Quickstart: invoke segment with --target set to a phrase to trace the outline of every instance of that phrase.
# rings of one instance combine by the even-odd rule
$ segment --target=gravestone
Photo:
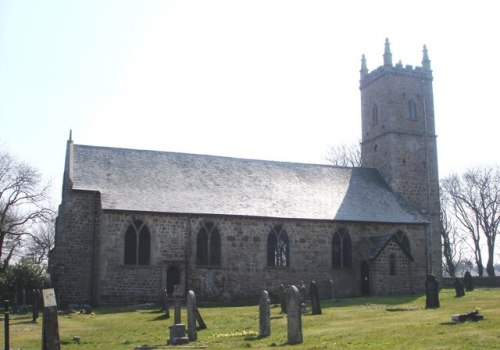
[[[334,283],[332,279],[329,279],[328,282],[329,289],[330,295],[329,294],[331,300],[333,300],[335,296],[334,291]]]
[[[33,289],[33,317],[32,321],[33,323],[37,323],[37,320],[39,316],[40,297],[40,290],[36,289]]]
[[[320,304],[319,291],[318,287],[315,281],[311,281],[310,284],[310,294],[311,302],[312,314],[314,315],[318,315],[322,314],[321,306]]]
[[[259,337],[266,337],[270,335],[270,301],[269,297],[268,292],[264,290],[261,294],[259,305]]]
[[[454,282],[454,286],[456,294],[456,297],[462,297],[465,295],[464,286],[460,279],[456,278]]]
[[[301,299],[300,302],[300,310],[302,314],[303,314],[307,313],[306,298],[306,286],[304,282],[305,281],[300,281],[300,283],[299,290]]]
[[[279,293],[280,301],[281,312],[286,314],[287,312],[287,297],[288,287],[283,284],[280,284],[280,289]]]
[[[45,289],[42,291],[43,297],[43,307],[42,330],[42,350],[60,350],[60,343],[58,323],[57,306],[54,289]]]
[[[301,298],[299,290],[296,286],[293,285],[288,288],[287,301],[287,322],[288,344],[298,344],[303,342],[302,331],[301,317],[300,306]]]
[[[196,320],[196,300],[194,292],[191,290],[189,290],[186,301],[187,315],[187,329],[188,337],[189,341],[196,341],[197,339]]]
[[[165,314],[165,318],[168,319],[169,319],[170,315],[169,310],[170,305],[168,292],[166,288],[164,289],[163,298],[163,303]]]
[[[464,275],[464,282],[465,290],[468,291],[473,291],[474,289],[472,277],[469,271],[467,271]]]
[[[180,287],[180,285],[175,285],[174,288],[174,324],[181,324],[181,305],[182,291]]]
[[[439,284],[435,277],[432,275],[428,275],[425,283],[426,295],[426,308],[438,308],[440,307],[439,296]]]

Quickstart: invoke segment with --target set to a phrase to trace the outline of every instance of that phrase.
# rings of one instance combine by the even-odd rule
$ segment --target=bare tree
[[[488,253],[488,259],[486,267],[486,271],[490,277],[495,275],[494,264],[494,255],[496,235],[498,231],[500,223],[500,172],[499,168],[485,167],[487,168],[476,168],[467,170],[462,176],[453,175],[443,181],[443,189],[449,194],[457,220],[468,234],[471,240],[479,275],[483,276],[483,264],[481,254],[481,236],[484,236]]]
[[[50,219],[52,220],[42,222],[38,224],[36,228],[34,228],[33,232],[28,234],[27,239],[24,245],[25,256],[34,263],[39,264],[46,263],[48,256],[50,250],[54,247],[55,239],[55,218]]]
[[[441,230],[443,262],[443,270],[451,277],[456,277],[457,269],[463,262],[463,248],[462,250],[463,241],[462,237],[459,235],[452,219],[452,215],[450,215],[451,208],[449,197],[446,192],[442,190],[440,198],[441,203],[440,208],[441,208],[440,219],[442,227]]]
[[[37,170],[27,164],[17,161],[8,153],[0,150],[0,272],[3,272],[8,266],[11,259],[16,251],[21,245],[24,237],[29,233],[30,227],[40,221],[49,219],[53,213],[52,209],[47,208],[46,204],[48,197],[49,185],[42,184],[41,175]]]
[[[348,144],[343,143],[336,145],[330,147],[325,158],[328,162],[332,164],[337,166],[356,167],[361,167],[361,148],[359,142],[357,145],[356,143]]]

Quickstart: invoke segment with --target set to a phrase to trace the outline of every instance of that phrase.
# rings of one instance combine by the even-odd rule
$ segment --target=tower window
[[[129,225],[125,235],[124,264],[129,265],[150,265],[150,232],[149,230],[142,220],[134,220],[133,224]]]
[[[350,236],[346,228],[339,228],[334,234],[332,238],[332,267],[337,268],[341,267],[344,268],[350,268],[352,265],[351,243]]]
[[[375,103],[372,107],[372,121],[373,125],[379,124],[378,123],[378,108],[376,104]]]
[[[412,100],[411,99],[408,103],[409,115],[409,119],[414,121],[417,120],[417,111],[415,102]]]
[[[289,267],[289,241],[288,236],[286,232],[282,226],[278,225],[273,227],[271,231],[268,236],[267,247],[267,265],[271,267]]]
[[[197,261],[196,261],[198,265],[207,266],[220,266],[221,262],[221,240],[219,232],[217,228],[213,222],[205,222],[202,226],[198,233],[197,238]]]

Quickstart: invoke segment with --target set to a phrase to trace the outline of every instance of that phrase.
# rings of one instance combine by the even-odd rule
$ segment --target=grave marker
[[[261,294],[259,305],[259,337],[266,337],[270,335],[270,301],[269,297],[268,292],[264,290]]]
[[[319,291],[318,287],[315,281],[311,281],[310,284],[310,292],[311,302],[312,314],[314,315],[318,315],[322,314],[321,306],[320,304]]]
[[[196,308],[196,300],[194,292],[191,290],[189,290],[187,296],[186,304],[187,312],[187,329],[188,337],[189,341],[197,341],[196,316],[195,312]]]
[[[57,310],[57,306],[54,289],[42,289],[43,303],[43,318],[42,323],[42,350],[60,350],[60,344],[58,322]]]
[[[296,286],[293,285],[288,288],[287,309],[287,319],[288,341],[289,344],[298,344],[303,342],[302,333],[300,302],[301,298],[299,290]]]
[[[426,308],[438,308],[440,307],[439,296],[439,284],[435,277],[432,275],[428,275],[425,283],[426,295]]]

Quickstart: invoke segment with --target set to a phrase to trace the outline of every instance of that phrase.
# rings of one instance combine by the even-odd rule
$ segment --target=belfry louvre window
[[[197,238],[197,261],[196,259],[197,265],[206,266],[220,266],[221,262],[221,240],[219,231],[213,222],[204,222],[198,233]]]
[[[150,265],[150,232],[147,226],[144,224],[142,220],[134,220],[133,224],[130,224],[125,234],[124,264],[129,265]]]
[[[350,236],[346,228],[340,228],[333,234],[332,241],[332,267],[337,268],[348,268],[352,267],[352,252],[351,241]]]
[[[374,125],[378,124],[378,108],[376,104],[375,103],[372,107],[372,124]]]
[[[267,265],[270,267],[289,267],[289,241],[288,236],[286,232],[281,225],[278,225],[273,227],[268,235],[267,246]]]
[[[409,115],[409,119],[412,120],[417,120],[417,112],[416,103],[412,100],[411,99],[408,103]]]

